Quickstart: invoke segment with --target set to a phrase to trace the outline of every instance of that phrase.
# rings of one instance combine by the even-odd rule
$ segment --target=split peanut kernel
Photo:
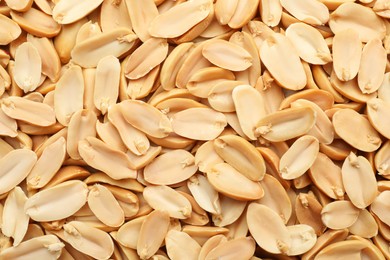
[[[244,260],[267,259],[390,259],[390,58],[390,0],[25,0],[0,0],[0,259],[101,259],[206,260],[225,259]]]

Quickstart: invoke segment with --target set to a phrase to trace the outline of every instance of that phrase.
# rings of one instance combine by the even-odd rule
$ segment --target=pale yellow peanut
[[[9,152],[4,156],[0,160],[0,181],[1,179],[0,192],[1,194],[9,191],[15,187],[24,180],[35,164],[37,160],[36,154],[30,150],[24,149],[16,149]]]
[[[126,4],[131,21],[133,29],[142,42],[144,42],[152,36],[149,33],[149,28],[152,22],[159,14],[158,10],[153,0],[146,0],[141,2],[137,0],[124,0]]]
[[[172,90],[175,86],[176,77],[185,59],[185,58],[193,47],[195,43],[189,42],[187,43],[183,43],[179,45],[168,55],[163,64],[161,69],[160,78],[161,83],[162,87],[166,90]]]
[[[54,6],[52,13],[53,19],[60,24],[69,24],[81,19],[87,15],[100,5],[104,0],[89,0],[80,2],[76,0],[67,1],[61,0]]]
[[[320,190],[330,197],[336,199],[342,199],[345,193],[344,186],[342,181],[341,168],[335,164],[329,157],[322,153],[318,153],[317,157],[310,169],[309,174],[312,180]]]
[[[235,110],[234,102],[232,96],[232,92],[234,88],[238,86],[243,84],[243,82],[232,80],[224,80],[214,85],[210,90],[208,94],[208,101],[211,107],[216,110],[220,112],[234,112]]]
[[[86,184],[78,180],[70,180],[57,185],[48,189],[42,190],[29,198],[26,203],[24,208],[27,215],[29,215],[33,220],[40,221],[52,221],[66,218],[72,215],[76,212],[86,203],[88,190]]]
[[[26,234],[24,237],[23,241],[26,241],[31,239],[35,237],[43,236],[44,234],[42,227],[41,227],[37,224],[29,224],[28,227]]]
[[[287,38],[289,38],[292,43],[297,50],[300,57],[304,60],[311,64],[325,64],[332,61],[332,57],[328,47],[323,36],[313,27],[304,23],[294,23],[287,28],[286,33]]]
[[[96,66],[100,60],[106,56],[111,55],[118,57],[127,52],[133,45],[137,37],[132,31],[126,28],[120,27],[114,30],[103,33],[90,38],[78,44],[72,49],[71,53],[71,57],[74,62],[86,68],[91,68]]]
[[[277,179],[268,174],[265,174],[263,180],[260,182],[264,190],[264,196],[257,201],[258,203],[266,206],[275,211],[282,219],[285,224],[287,223],[291,216],[292,212],[292,204],[285,189],[283,187],[278,181]]]
[[[281,19],[282,13],[282,6],[280,2],[281,1],[271,0],[260,0],[259,7],[262,20],[265,24],[271,27],[276,26],[278,25]]]
[[[152,184],[159,185],[170,185],[184,181],[191,177],[194,173],[195,174],[198,168],[195,164],[195,159],[193,155],[186,151],[177,149],[179,150],[170,151],[159,156],[144,168],[144,177],[146,181]]]
[[[76,37],[76,45],[94,36],[97,36],[101,34],[102,32],[102,31],[98,23],[93,23],[92,21],[88,21],[88,22],[82,25],[79,30]]]
[[[212,237],[211,237],[203,244],[199,254],[198,260],[205,260],[209,252],[219,245],[221,245],[227,242],[227,238],[223,235],[219,234],[221,235],[216,235]]]
[[[128,100],[120,103],[119,107],[122,114],[125,120],[134,127],[148,135],[158,138],[162,138],[168,136],[168,134],[172,132],[172,128],[171,123],[166,115],[151,105],[142,101]],[[137,113],[134,112],[137,111]]]
[[[390,208],[389,202],[390,192],[390,191],[385,191],[381,192],[375,199],[372,204],[370,208],[372,213],[374,213],[384,224],[388,225],[390,224],[390,220],[388,212]]]
[[[43,236],[39,236],[23,242],[17,247],[12,247],[5,249],[0,253],[0,257],[6,259],[28,258],[51,259],[58,259],[60,256],[64,245],[57,236],[53,235],[45,235]]]
[[[389,3],[385,1],[387,0],[377,0],[374,5],[373,7],[373,11],[375,11],[377,15],[378,15],[385,18],[390,18],[390,8],[388,4]]]
[[[266,69],[263,74],[257,81],[255,87],[260,93],[262,95],[265,108],[267,114],[274,112],[276,112],[281,106],[284,99],[286,98],[282,88],[276,83],[274,79]]]
[[[97,65],[95,78],[95,82],[93,92],[93,98],[95,106],[98,109],[103,113],[101,114],[106,114],[111,105],[115,104],[117,100],[119,92],[120,69],[120,65],[119,61],[116,57],[112,56],[106,56],[99,61]]]
[[[289,180],[294,179],[303,175],[312,165],[317,157],[319,150],[319,144],[318,140],[314,137],[308,135],[304,135],[296,140],[286,152],[280,159],[279,167],[282,178]]]
[[[348,234],[349,233],[347,229],[337,230],[330,230],[329,228],[329,230],[325,232],[322,236],[318,237],[317,242],[314,246],[314,247],[304,254],[302,255],[302,259],[306,260],[309,259],[313,259],[316,254],[325,247],[329,245],[330,244],[345,240],[347,238]]]
[[[13,245],[18,246],[22,241],[27,232],[29,220],[29,216],[24,212],[24,207],[27,200],[27,197],[22,189],[17,185],[10,193],[4,203],[4,208],[2,214],[2,233],[5,235],[14,239]]]
[[[375,259],[379,259],[384,260],[385,258],[385,257],[379,248],[377,246],[376,247],[372,241],[368,240],[356,235],[351,235],[348,239],[348,240],[357,241],[364,242],[362,243],[366,246],[365,250],[363,250],[361,254],[363,258],[364,257]]]
[[[209,182],[205,176],[198,174],[191,176],[187,182],[187,185],[189,189],[195,200],[199,205],[201,207],[208,212],[215,214],[219,214],[221,210],[218,193]]]
[[[6,115],[3,111],[4,110],[0,110],[0,134],[1,136],[5,136],[16,137],[17,135],[17,128],[18,126],[16,120]]]
[[[242,1],[238,1],[237,6],[233,15],[229,21],[228,23],[229,27],[233,28],[234,29],[240,28],[246,25],[255,15],[258,9],[259,4],[259,0],[244,0]]]
[[[130,179],[116,180],[101,172],[97,172],[92,175],[88,176],[87,174],[87,178],[85,178],[84,182],[89,185],[92,184],[99,183],[103,183],[112,185],[126,189],[133,191],[140,192],[142,192],[144,188],[139,182],[133,179]]]
[[[377,150],[381,144],[381,140],[378,133],[372,126],[367,119],[355,111],[351,109],[341,109],[334,114],[332,119],[333,125],[335,129],[336,134],[353,147],[360,150],[368,152]],[[359,126],[359,131],[355,131],[356,126]],[[349,123],[345,125],[347,119]]]
[[[361,156],[357,156],[351,152],[349,156],[345,160],[342,167],[342,177],[345,189],[348,196],[352,203],[358,208],[364,209],[372,203],[376,197],[378,192],[377,187],[375,175],[369,162],[366,158]]]
[[[206,43],[203,47],[202,53],[205,58],[215,65],[219,66],[219,67],[234,71],[241,71],[246,69],[252,65],[252,56],[244,49],[236,45],[226,41],[217,39],[216,40],[212,40]]]
[[[91,111],[82,109],[74,113],[69,122],[67,136],[67,143],[66,149],[69,156],[73,159],[77,160],[82,159],[78,151],[78,147],[79,141],[85,140],[84,139],[89,136],[94,137],[96,136],[96,130],[95,125],[97,122],[96,114]]]
[[[217,67],[209,67],[200,69],[192,75],[187,84],[186,87],[192,95],[203,98],[207,98],[212,90],[214,86],[218,85],[220,83],[225,82],[228,80],[235,80],[235,75],[231,71]]]
[[[147,216],[142,216],[137,218],[136,218],[129,221],[122,225],[118,230],[118,232],[116,236],[116,240],[121,244],[129,248],[136,249],[137,249],[137,244],[140,231],[140,229],[143,223]]]
[[[206,173],[214,164],[223,162],[223,159],[219,157],[214,148],[214,146],[213,141],[207,141],[198,148],[195,154],[195,163],[198,167],[200,172]]]
[[[263,99],[261,95],[258,90],[249,85],[241,85],[234,88],[232,92],[232,97],[234,104],[238,120],[242,130],[251,140],[255,140],[257,136],[255,131],[256,125],[266,114],[265,108],[263,103]]]
[[[243,214],[247,205],[247,201],[239,201],[223,195],[219,195],[221,212],[218,214],[214,214],[212,217],[213,224],[220,227],[224,227],[231,224],[235,223]]]
[[[53,37],[59,34],[62,27],[57,23],[55,21],[52,17],[44,13],[39,10],[34,8],[30,8],[27,12],[17,12],[11,11],[11,16],[14,21],[23,29],[27,32],[33,35],[40,37]]]
[[[201,246],[211,237],[217,235],[222,234],[226,234],[228,230],[225,228],[212,227],[202,226],[193,226],[187,225],[183,227],[182,232],[187,234],[196,242]],[[198,254],[201,252],[197,252]],[[183,252],[184,254],[184,249]]]
[[[367,42],[372,39],[375,38],[383,39],[386,33],[386,29],[384,21],[378,16],[375,13],[371,8],[365,6],[350,2],[346,2],[341,5],[330,15],[329,24],[332,31],[337,34],[342,31],[349,29],[353,29],[358,33],[359,37],[362,42]],[[363,23],[362,17],[365,18]]]
[[[103,231],[78,221],[72,221],[64,225],[64,240],[77,250],[92,257],[97,258],[108,259],[112,254],[114,250],[114,246],[113,242],[111,238],[107,233]]]
[[[353,79],[358,73],[361,60],[362,48],[362,44],[358,32],[353,29],[347,29],[337,33],[333,39],[332,52],[333,50],[333,67],[336,74],[339,79],[343,81],[347,81]]]
[[[130,151],[137,155],[141,155],[146,153],[150,146],[150,143],[148,139],[145,134],[128,123],[124,117],[121,110],[120,104],[114,104],[110,109],[108,113],[108,118],[110,122],[114,125],[118,132],[123,142]]]
[[[388,140],[377,152],[375,155],[374,160],[375,167],[378,172],[378,174],[384,176],[386,179],[388,175],[390,168],[390,143]]]
[[[240,136],[244,138],[248,138],[249,139],[243,131],[241,125],[240,126],[239,120],[236,114],[237,113],[224,113],[225,116],[227,120],[228,125]]]
[[[196,141],[183,137],[182,137],[174,133],[172,133],[167,136],[169,137],[161,138],[156,138],[149,136],[149,139],[156,144],[169,149],[183,149],[187,148],[195,142]]]
[[[172,40],[173,43],[178,44],[184,43],[186,42],[195,40],[198,36],[205,31],[205,28],[209,27],[212,22],[214,18],[214,8],[210,8],[210,12],[208,14],[205,19],[204,19],[182,35],[173,39]]]
[[[323,260],[334,259],[335,257],[339,257],[351,259],[356,258],[356,259],[361,257],[362,251],[368,247],[361,241],[357,240],[351,240],[349,241],[342,241],[334,243],[326,247],[319,252],[315,258],[317,260]]]
[[[297,107],[301,107],[308,106],[312,108],[316,111],[316,122],[314,126],[312,128],[307,134],[317,138],[320,143],[329,144],[333,142],[334,138],[334,131],[332,123],[329,119],[325,113],[318,105],[313,102],[302,99],[298,99],[290,104],[292,108]]]
[[[65,159],[66,153],[66,140],[62,137],[56,141],[48,146],[43,150],[42,154],[37,161],[35,165],[27,177],[26,179],[28,187],[35,189],[41,188],[47,184],[51,180],[61,167]]]
[[[172,38],[180,36],[184,34],[194,26],[206,18],[212,10],[213,6],[210,0],[202,0],[198,1],[191,1],[176,5],[164,13],[156,16],[151,22],[148,30],[150,34],[154,37],[168,38]],[[172,19],[174,19],[176,23],[172,23]]]
[[[312,66],[313,77],[319,88],[323,90],[327,91],[332,95],[335,102],[342,103],[346,101],[345,97],[344,97],[338,92],[335,89],[332,85],[329,80],[329,76],[328,72],[323,68],[328,67],[328,69],[331,74],[336,72],[328,65],[332,65],[334,63],[329,63],[325,66],[315,65]]]
[[[0,44],[2,45],[6,45],[18,38],[21,33],[21,29],[17,23],[11,19],[4,15],[0,14],[0,23],[1,27],[0,32]]]
[[[112,178],[117,180],[121,179],[130,178],[136,178],[136,170],[132,169],[131,165],[128,158],[125,153],[118,150],[112,149],[109,145],[104,143],[98,139],[90,136],[80,141],[78,145],[78,150],[82,159],[89,165],[106,173]]]
[[[60,78],[56,86],[54,94],[54,109],[57,119],[62,125],[67,126],[69,125],[72,115],[83,108],[84,81],[83,77],[82,70],[79,66],[75,65],[67,69],[65,72]]]
[[[163,147],[159,146],[150,146],[146,153],[142,155],[137,155],[128,150],[126,154],[133,168],[137,170],[141,169],[150,164],[160,153]]]
[[[102,31],[98,23],[94,23],[91,21],[89,21],[87,22],[81,26],[77,34],[76,39],[76,45],[92,37],[97,36],[102,34]]]
[[[16,0],[5,0],[6,5],[11,9],[19,12],[23,12],[28,11],[31,7],[33,3],[33,0],[24,0],[20,1]]]
[[[179,112],[174,115],[171,120],[173,131],[177,134],[184,137],[196,140],[210,140],[216,138],[223,130],[227,124],[226,117],[222,113],[218,112],[209,108],[190,108]]]
[[[186,192],[178,191],[180,195],[182,195],[190,202],[192,209],[191,215],[187,218],[182,220],[184,224],[195,225],[205,225],[209,222],[209,218],[206,211],[202,208],[199,205],[195,200],[193,196]],[[177,220],[170,220],[176,224],[171,223],[171,229],[175,228],[173,229],[179,230],[180,226],[181,228],[181,223],[176,219]]]
[[[87,200],[89,207],[96,217],[105,224],[112,227],[117,227],[122,225],[124,221],[124,213],[118,202],[108,188],[102,185],[96,184],[90,188]]]
[[[259,199],[264,196],[264,191],[260,183],[252,181],[243,175],[227,163],[220,163],[213,166],[207,174],[207,178],[211,185],[219,192],[225,195],[238,200],[252,200]],[[244,190],[239,187],[245,186],[247,188]]]
[[[55,1],[47,0],[34,0],[34,2],[39,8],[40,9],[45,13],[51,15],[53,13],[53,9],[55,4]]]
[[[238,5],[239,0],[220,0],[216,2],[215,7],[215,16],[218,22],[222,25],[227,25],[228,23],[232,18],[235,12]]]
[[[151,38],[146,41],[132,53],[127,61],[126,61],[124,69],[125,76],[130,79],[137,79],[144,76],[149,72],[155,67],[164,61],[167,56],[168,52],[168,44],[165,39],[155,38]]]
[[[54,47],[53,42],[46,38],[41,38],[35,37],[28,33],[27,37],[27,41],[33,44],[37,50],[41,58],[42,64],[42,74],[48,76],[53,82],[57,81],[60,75],[61,63],[58,55]]]
[[[88,0],[82,3],[74,0],[0,0],[0,11],[9,26],[0,37],[7,40],[0,51],[0,178],[0,199],[0,223],[4,234],[0,236],[0,258],[79,259],[250,259],[383,259],[390,255],[387,242],[390,238],[387,193],[390,189],[390,160],[387,113],[390,62],[385,59],[390,45],[390,24],[387,20],[388,7],[383,0],[302,0],[298,3],[288,0],[144,0]],[[33,74],[15,68],[15,59],[26,71],[41,68],[31,89],[16,80]],[[33,45],[41,60],[41,67],[25,55],[15,55],[25,45]],[[23,244],[43,235],[52,234],[64,242],[45,241],[31,247]],[[24,201],[14,203],[16,192]],[[13,242],[21,245],[7,251]],[[30,217],[35,224],[27,225]]]
[[[201,246],[192,238],[186,233],[175,230],[170,230],[165,238],[166,247],[167,249],[167,253],[170,259],[175,260],[179,260],[184,258],[193,260],[197,259],[201,249]]]
[[[256,242],[260,247],[268,252],[276,254],[287,254],[288,250],[290,250],[292,241],[290,234],[282,219],[272,210],[266,206],[255,203],[251,203],[248,207],[246,218],[248,227],[251,234],[256,241]]]
[[[342,229],[347,228],[354,224],[358,218],[360,210],[353,205],[350,201],[342,200],[338,201],[334,201],[324,206],[321,212],[321,218],[323,222],[328,228],[335,229]]]
[[[365,94],[360,90],[356,76],[355,78],[348,81],[341,81],[337,76],[334,70],[331,74],[330,81],[332,87],[339,93],[353,101],[361,103],[363,102],[364,103],[371,99],[376,97],[377,92],[369,93],[371,94]]]
[[[310,250],[315,244],[317,240],[317,237],[314,230],[311,226],[303,224],[296,224],[298,225],[287,226],[288,232],[290,233],[291,239],[291,247],[287,253],[288,255],[292,256],[296,255],[300,255]]]
[[[131,99],[140,99],[145,97],[149,95],[158,82],[157,80],[159,75],[161,65],[157,65],[157,66],[144,76],[138,79],[134,80],[129,80],[126,91],[127,96]]]
[[[10,76],[6,70],[1,66],[0,67],[0,94],[3,95],[6,89],[9,89],[11,85],[12,81]]]
[[[132,192],[123,188],[112,185],[107,184],[103,184],[103,186],[107,188],[114,196],[118,203],[121,209],[123,210],[125,218],[129,218],[133,217],[137,215],[139,211],[139,200],[137,196]],[[116,212],[120,212],[119,208]],[[121,216],[121,213],[119,213],[118,216]]]
[[[374,218],[368,210],[364,209],[359,213],[359,217],[358,218],[354,224],[348,228],[351,233],[355,235],[357,235],[364,238],[371,238],[377,235],[378,233],[378,225],[375,220]]]
[[[298,19],[306,23],[317,25],[322,25],[328,22],[329,18],[329,10],[324,4],[319,1],[308,0],[297,2],[299,3],[289,0],[281,0],[281,5],[291,14]]]
[[[71,58],[71,52],[74,47],[76,43],[76,40],[79,29],[88,21],[87,18],[85,18],[78,21],[68,25],[63,25],[61,30],[59,34],[54,39],[54,46],[59,56],[62,63],[68,63]]]
[[[170,222],[169,216],[167,212],[163,211],[155,210],[147,216],[141,226],[137,244],[137,252],[141,259],[147,259],[154,255],[161,245],[168,231],[169,226]]]
[[[284,152],[288,150],[288,149],[287,145],[286,147],[274,147],[270,148],[262,147],[258,147],[256,148],[262,155],[265,161],[267,172],[267,173],[271,175],[278,180],[285,189],[289,189],[291,185],[290,181],[285,180],[280,176],[279,171],[279,165],[280,157]],[[284,146],[282,142],[282,146]]]
[[[108,31],[113,30],[117,27],[126,27],[131,29],[132,26],[128,10],[126,6],[126,2],[122,0],[121,1],[109,0],[104,0],[101,6],[100,17],[100,23],[103,31]]]
[[[158,109],[170,118],[176,113],[184,110],[189,108],[200,107],[207,107],[206,105],[202,104],[195,100],[196,98],[193,96],[194,99],[188,98],[179,98],[181,97],[175,98],[170,98],[162,101],[157,104],[156,107]]]
[[[244,31],[250,34],[253,38],[258,49],[260,50],[263,43],[266,40],[274,34],[275,32],[264,23],[259,21],[253,20],[249,21],[245,27],[243,27],[243,31]]]
[[[303,107],[299,108],[290,108],[275,112],[268,115],[264,117],[259,121],[258,121],[254,130],[255,136],[264,138],[270,141],[276,142],[280,141],[284,141],[292,138],[297,137],[306,133],[312,128],[315,123],[316,117],[315,111],[309,107]],[[292,129],[295,131],[286,131],[286,129]]]
[[[9,64],[10,60],[10,54],[9,54],[3,50],[1,50],[0,53],[0,64],[4,70],[4,66],[5,67]]]
[[[387,102],[388,103],[390,103],[390,87],[389,89],[390,83],[390,73],[388,72],[386,72],[383,81],[379,89],[378,90],[378,98],[379,98]],[[1,72],[1,67],[0,70]]]
[[[358,75],[358,81],[359,87],[363,93],[372,93],[379,89],[383,81],[386,65],[386,59],[387,55],[386,51],[382,45],[382,43],[377,37],[367,42],[363,49],[361,59]],[[375,58],[375,63],[370,62]]]
[[[379,234],[373,238],[373,242],[378,249],[383,253],[384,257],[389,258],[390,254],[389,254],[390,252],[387,246],[387,242],[382,235]]]
[[[180,219],[184,219],[190,216],[192,209],[190,202],[183,196],[173,189],[167,186],[146,186],[143,192],[143,195],[148,204],[153,208],[157,210],[164,210],[169,213],[170,217]]]
[[[243,138],[238,136],[232,135],[224,135],[214,140],[214,148],[217,154],[226,162],[235,168],[245,176],[253,181],[259,181],[263,179],[266,169],[265,165],[264,160],[259,152],[247,141]]]
[[[211,66],[211,64],[207,59],[203,57],[202,52],[204,45],[209,41],[204,41],[206,42],[202,42],[195,46],[185,58],[183,62],[182,61],[181,66],[177,73],[175,84],[178,88],[185,88],[189,80],[193,74],[199,70],[199,69],[204,68]]]
[[[18,85],[25,93],[33,91],[37,88],[40,83],[41,72],[42,66],[42,62],[41,57],[37,49],[33,44],[27,42],[22,44],[16,49],[15,58],[15,64],[13,72],[13,77],[15,81]]]
[[[250,237],[242,237],[244,238],[239,238],[231,240],[225,243],[220,244],[210,251],[207,255],[205,259],[216,259],[224,257],[225,258],[241,258],[246,259],[254,254],[255,248],[255,241]]]
[[[305,86],[307,82],[305,73],[297,52],[289,39],[283,35],[279,34],[274,34],[266,39],[261,46],[260,53],[261,59],[266,67],[277,82],[285,88],[293,90],[300,90]]]
[[[227,236],[229,239],[233,239],[247,236],[249,230],[247,225],[246,218],[245,214],[243,214],[236,222],[228,226],[229,230],[229,232],[227,235]]]
[[[7,142],[2,139],[0,139],[0,159],[4,157],[6,155],[11,151],[15,149]]]
[[[313,228],[315,233],[319,236],[323,233],[326,227],[321,220],[321,216],[322,206],[316,198],[312,195],[303,193],[298,193],[300,194],[296,197],[295,208],[295,212],[297,219],[299,223],[308,225]]]
[[[260,58],[256,44],[254,39],[248,32],[242,31],[244,32],[237,32],[233,33],[229,40],[231,42],[243,48],[251,55],[252,59],[252,65],[244,71],[239,71],[235,72],[236,79],[252,86],[256,85],[257,81],[261,74],[261,63]]]

